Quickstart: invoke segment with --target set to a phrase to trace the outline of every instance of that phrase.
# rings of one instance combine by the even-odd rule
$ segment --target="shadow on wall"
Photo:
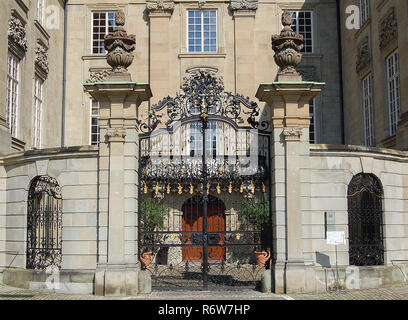
[[[330,257],[328,255],[318,252],[316,252],[316,262],[322,266],[322,267],[326,267],[330,268],[331,266],[330,261]]]

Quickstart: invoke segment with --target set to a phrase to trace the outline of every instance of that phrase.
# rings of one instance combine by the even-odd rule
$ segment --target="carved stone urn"
[[[300,76],[296,70],[296,68],[300,63],[302,59],[302,55],[300,52],[304,46],[303,36],[298,34],[291,28],[292,22],[292,17],[289,11],[285,10],[282,16],[282,23],[284,27],[280,34],[281,35],[272,35],[272,47],[275,52],[274,58],[276,63],[280,68],[278,75]]]
[[[105,36],[105,48],[108,53],[107,56],[107,62],[112,68],[112,72],[111,76],[125,76],[129,74],[127,69],[132,63],[134,59],[133,51],[135,50],[136,46],[136,39],[134,35],[128,35],[123,27],[125,24],[125,16],[123,10],[116,13],[115,21],[116,25],[115,30],[111,33]]]

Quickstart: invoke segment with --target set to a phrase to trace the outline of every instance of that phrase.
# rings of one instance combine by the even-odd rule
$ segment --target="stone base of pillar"
[[[316,293],[316,274],[314,265],[308,266],[301,262],[291,261],[284,263],[277,263],[274,268],[275,278],[275,293],[279,294],[302,293]]]
[[[122,296],[136,296],[139,292],[138,283],[138,279],[140,270],[139,266],[117,265],[102,265],[98,267],[95,273],[95,295],[100,296],[109,296],[113,297]]]

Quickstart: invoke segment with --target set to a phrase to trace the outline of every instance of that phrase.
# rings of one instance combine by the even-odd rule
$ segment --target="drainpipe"
[[[345,145],[345,139],[344,116],[344,95],[343,74],[343,70],[342,47],[342,42],[341,25],[340,0],[336,0],[337,15],[337,19],[338,23],[337,22],[338,42],[338,57],[340,84],[340,105],[341,127],[341,143]]]
[[[61,147],[65,147],[65,123],[66,103],[66,74],[67,52],[67,26],[68,20],[67,16],[68,6],[67,4],[68,0],[64,0],[64,34],[63,55],[63,83],[62,104],[62,113],[61,134]]]

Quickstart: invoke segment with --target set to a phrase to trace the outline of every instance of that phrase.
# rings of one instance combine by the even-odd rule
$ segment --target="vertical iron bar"
[[[207,121],[205,115],[202,119],[203,154],[202,158],[203,164],[203,169],[202,173],[203,177],[203,288],[206,289],[208,288],[208,253],[207,248],[208,250],[207,227],[207,204],[208,199],[207,188],[207,175],[206,152],[206,135]]]

